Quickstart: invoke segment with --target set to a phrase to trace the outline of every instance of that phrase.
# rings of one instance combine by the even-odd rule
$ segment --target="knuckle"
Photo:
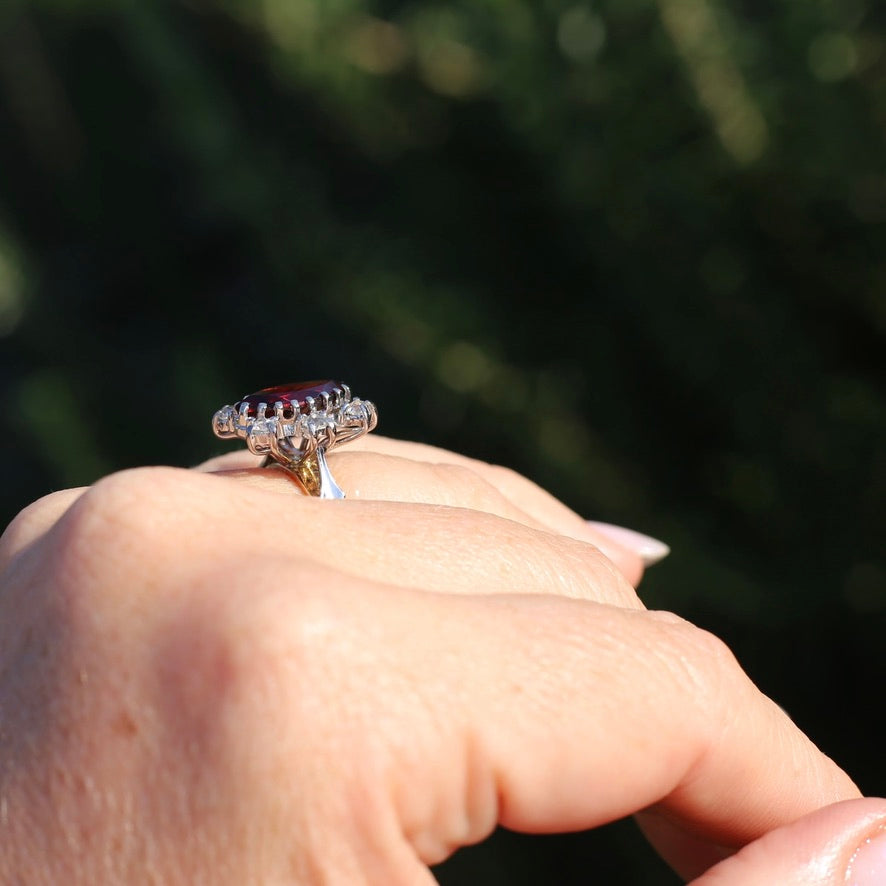
[[[366,813],[366,797],[374,797],[385,803],[380,773],[384,758],[371,735],[379,727],[373,687],[367,675],[380,673],[354,605],[331,581],[337,575],[328,569],[281,560],[268,563],[258,576],[266,587],[279,586],[281,570],[287,570],[287,587],[261,594],[235,588],[220,614],[216,607],[209,624],[202,618],[202,639],[195,643],[192,630],[181,631],[176,641],[177,655],[161,657],[167,672],[160,694],[162,704],[173,704],[169,714],[193,777],[192,795],[215,789],[221,780],[245,808],[260,806],[287,816],[287,828],[303,836],[302,855],[327,852],[329,840],[322,834],[350,832],[361,835],[378,822]],[[293,808],[290,791],[296,783],[303,801]]]
[[[684,622],[680,629],[689,634],[690,641],[697,650],[701,659],[714,669],[716,673],[731,676],[740,671],[740,667],[732,651],[725,641],[715,634],[703,628],[698,627],[688,622]]]
[[[172,510],[175,484],[182,472],[167,468],[138,468],[109,475],[87,490],[63,518],[65,542],[84,556],[106,555],[114,551],[125,552],[126,556],[137,555],[165,532],[164,515]]]
[[[724,704],[734,703],[736,691],[742,691],[749,681],[729,646],[720,638],[711,632],[679,619],[666,626],[672,643],[668,658],[677,669],[676,677],[706,713],[721,710]]]
[[[270,562],[248,582],[232,582],[228,573],[222,578],[228,582],[224,595],[197,593],[174,622],[165,627],[155,646],[161,676],[157,695],[169,721],[182,726],[184,734],[210,759],[247,761],[268,760],[284,748],[322,747],[323,741],[317,737],[329,724],[329,700],[344,699],[336,662],[349,619],[331,594],[321,593],[324,573],[313,569],[295,567],[288,561],[278,564]],[[267,589],[256,595],[253,581],[258,580]],[[279,572],[288,570],[286,587],[281,586]],[[334,721],[346,716],[345,710],[337,710]]]
[[[552,536],[547,542],[548,546],[554,546],[555,556],[548,560],[548,568],[554,570],[554,578],[561,587],[563,595],[638,608],[642,608],[636,592],[616,565],[598,550],[580,541],[564,536]]]
[[[100,480],[77,499],[59,520],[52,533],[49,563],[58,580],[58,588],[74,601],[83,603],[115,600],[136,599],[170,564],[179,548],[182,530],[171,523],[181,511],[181,499],[176,500],[175,484],[181,472],[165,468],[140,468],[114,474]]]
[[[52,522],[58,510],[71,495],[71,491],[67,490],[44,496],[26,507],[13,518],[0,537],[0,565],[4,565],[16,554],[45,531]]]

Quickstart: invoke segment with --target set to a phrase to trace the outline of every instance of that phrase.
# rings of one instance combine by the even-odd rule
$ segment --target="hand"
[[[436,450],[372,437],[331,455],[333,471],[350,498],[332,502],[302,497],[284,471],[257,470],[247,454],[214,461],[201,472],[152,467],[113,475],[89,489],[52,494],[24,511],[0,540],[0,816],[6,832],[0,848],[0,881],[35,883],[319,883],[433,883],[426,866],[487,835],[497,823],[526,832],[587,828],[644,809],[647,829],[660,851],[687,876],[701,873],[717,859],[835,800],[858,797],[853,783],[750,683],[721,642],[670,614],[645,611],[631,584],[643,571],[637,555],[593,532],[582,520],[520,476]]]

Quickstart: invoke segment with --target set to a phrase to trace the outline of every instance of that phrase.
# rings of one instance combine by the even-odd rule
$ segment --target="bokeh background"
[[[669,541],[674,554],[643,583],[648,604],[675,610],[725,637],[753,678],[872,794],[886,791],[881,731],[886,628],[884,335],[886,324],[886,9],[870,0],[485,0],[251,0],[8,0],[0,5],[0,403],[3,524],[30,499],[65,485],[87,483],[108,471],[144,463],[190,464],[229,448],[211,436],[208,419],[217,407],[256,388],[291,380],[336,376],[379,404],[383,432],[438,444],[516,467],[587,515],[632,526]],[[676,883],[627,822],[591,834],[531,838],[503,832],[437,870],[441,884]]]

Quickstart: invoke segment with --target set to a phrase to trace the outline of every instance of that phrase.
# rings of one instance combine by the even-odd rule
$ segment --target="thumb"
[[[870,886],[886,884],[886,800],[868,798],[844,801],[825,807],[770,832],[746,846],[736,854],[717,864],[693,882],[690,886],[771,886],[776,883],[782,886]]]

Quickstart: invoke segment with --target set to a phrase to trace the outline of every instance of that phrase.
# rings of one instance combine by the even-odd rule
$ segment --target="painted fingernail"
[[[636,553],[641,559],[645,566],[649,567],[661,561],[670,553],[670,547],[662,541],[627,528],[607,523],[592,521],[587,521],[588,525],[596,531],[624,547]]]
[[[856,850],[849,864],[845,882],[847,886],[882,886],[886,881],[886,831],[882,829],[878,832],[872,835]]]

